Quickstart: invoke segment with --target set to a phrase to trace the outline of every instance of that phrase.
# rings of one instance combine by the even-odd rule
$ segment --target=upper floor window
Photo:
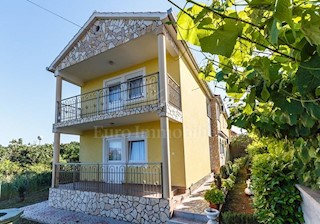
[[[109,103],[111,103],[119,101],[121,98],[121,84],[115,84],[117,85],[110,86],[108,87],[109,91]]]
[[[139,76],[134,78],[128,79],[127,86],[128,84],[128,99],[133,99],[143,97],[143,77],[141,76]]]

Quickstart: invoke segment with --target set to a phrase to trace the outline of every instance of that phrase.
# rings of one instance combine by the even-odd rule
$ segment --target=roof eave
[[[56,68],[60,62],[68,53],[71,50],[75,43],[77,43],[80,39],[85,33],[87,31],[88,27],[91,27],[94,22],[98,19],[124,19],[122,18],[129,19],[127,18],[136,19],[141,19],[158,20],[162,20],[164,19],[169,15],[165,12],[156,12],[147,14],[145,13],[108,13],[94,12],[87,21],[79,30],[74,36],[60,53],[50,65],[47,69],[49,71],[54,73],[56,69]]]

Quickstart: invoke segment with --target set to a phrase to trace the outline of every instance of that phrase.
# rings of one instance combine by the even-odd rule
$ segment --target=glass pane
[[[109,101],[110,103],[118,101],[120,101],[121,91],[121,87],[119,83],[118,85],[112,86],[109,87]]]
[[[139,140],[141,141],[129,141],[129,161],[145,161],[145,147],[144,140]]]
[[[112,141],[108,141],[108,150],[109,154],[108,157],[109,161],[121,161],[122,157],[122,144],[121,140],[110,140]]]
[[[128,81],[128,89],[129,99],[137,98],[143,96],[143,81],[142,77],[137,77],[139,78],[135,78]]]

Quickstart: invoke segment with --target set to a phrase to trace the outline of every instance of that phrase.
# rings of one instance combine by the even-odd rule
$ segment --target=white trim
[[[103,163],[122,163],[126,161],[125,150],[125,142],[123,138],[119,137],[108,137],[103,139]],[[108,154],[109,150],[108,146],[107,141],[113,141],[116,140],[120,140],[122,144],[122,149],[121,160],[119,161],[109,161],[109,157]]]
[[[147,95],[146,80],[146,67],[143,67],[138,69],[134,70],[118,75],[118,76],[103,80],[103,87],[106,88],[110,85],[107,84],[111,84],[121,83],[121,106],[130,104],[132,102],[137,102],[146,100]],[[127,81],[130,79],[138,76],[142,76],[143,84],[143,96],[138,98],[130,99],[128,99],[128,90]],[[104,109],[105,111],[107,108],[107,99],[103,99],[105,100]]]
[[[102,155],[103,157],[102,162],[105,163],[117,163],[122,162],[138,164],[141,163],[147,163],[148,161],[148,150],[147,133],[145,132],[136,132],[134,133],[130,133],[115,135],[108,136],[104,136],[103,139]],[[129,157],[128,153],[129,153],[128,143],[129,141],[133,141],[135,140],[144,140],[145,144],[145,160],[143,161],[129,161]],[[121,139],[123,148],[122,151],[123,155],[121,159],[123,159],[120,161],[109,161],[108,156],[107,141],[110,140],[115,140],[117,139]]]

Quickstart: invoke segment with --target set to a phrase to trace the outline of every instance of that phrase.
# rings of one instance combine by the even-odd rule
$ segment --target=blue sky
[[[80,28],[39,8],[25,0],[2,0],[0,3],[1,12],[0,17],[0,76],[1,80],[0,85],[0,123],[1,127],[0,136],[0,145],[7,145],[10,140],[19,138],[23,138],[25,143],[36,143],[39,135],[43,137],[43,143],[53,143],[52,125],[54,118],[54,112],[55,80],[52,73],[47,72],[46,69]],[[58,14],[79,25],[83,25],[94,11],[120,12],[123,11],[165,11],[171,7],[177,12],[179,11],[165,0],[123,0],[119,1],[113,0],[81,0],[49,1],[31,0],[34,2]],[[79,90],[71,85],[63,85],[63,98],[78,94]],[[67,142],[71,140],[79,140],[74,136],[62,135],[62,142]],[[178,5],[183,6],[186,0],[175,0]]]

